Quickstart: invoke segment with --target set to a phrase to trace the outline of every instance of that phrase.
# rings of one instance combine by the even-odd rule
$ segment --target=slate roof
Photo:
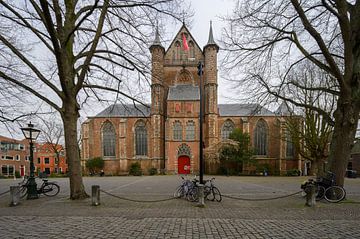
[[[284,100],[275,112],[278,115],[284,116],[288,116],[292,115],[291,109],[290,108],[286,103]]]
[[[220,116],[275,116],[275,113],[272,112],[263,107],[258,104],[219,104],[218,107]]]
[[[144,105],[124,104],[115,104],[108,107],[104,110],[95,116],[96,117],[149,117],[150,115],[150,107],[145,107]]]
[[[185,100],[199,100],[200,98],[199,87],[197,86],[191,85],[185,84],[187,85],[181,85],[171,86],[169,87],[168,100],[180,100],[178,101]]]

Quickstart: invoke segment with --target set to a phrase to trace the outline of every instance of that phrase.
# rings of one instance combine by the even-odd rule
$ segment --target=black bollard
[[[96,206],[100,205],[100,186],[98,185],[92,185],[92,206]]]

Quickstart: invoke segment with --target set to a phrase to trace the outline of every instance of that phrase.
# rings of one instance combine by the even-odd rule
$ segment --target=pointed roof
[[[200,47],[193,36],[192,35],[187,27],[186,26],[184,21],[182,25],[177,33],[170,44],[166,50],[166,53],[170,50],[172,46],[175,42],[175,41],[179,39],[176,37],[180,35],[180,33],[185,32],[188,34],[193,41],[197,48],[201,51],[201,48]]]
[[[155,36],[154,42],[153,43],[150,47],[150,51],[152,47],[158,46],[164,48],[161,44],[159,30],[158,32],[158,27],[156,27]]]
[[[214,46],[217,48],[217,52],[219,50],[219,46],[216,43],[213,36],[212,23],[212,21],[210,21],[210,27],[208,41],[204,48],[206,48],[208,46]]]
[[[292,111],[285,101],[284,100],[275,112],[278,115],[284,116],[288,116],[292,115],[293,112]]]

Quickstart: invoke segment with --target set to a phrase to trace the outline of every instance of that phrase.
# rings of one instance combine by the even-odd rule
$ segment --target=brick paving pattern
[[[17,207],[8,207],[9,195],[0,197],[0,238],[250,238],[360,238],[360,229],[359,225],[360,217],[360,178],[345,182],[348,195],[347,201],[338,204],[318,203],[315,208],[304,207],[305,200],[298,195],[277,200],[257,202],[233,200],[225,197],[221,203],[206,201],[206,208],[196,207],[196,203],[191,203],[181,199],[155,203],[142,203],[128,202],[101,193],[101,205],[96,207],[91,206],[91,199],[79,201],[69,201],[68,196],[68,179],[56,179],[61,186],[61,192],[58,197],[52,198],[42,196],[36,200],[23,200]],[[159,176],[157,177],[123,177],[85,178],[84,183],[90,194],[90,185],[97,184],[104,190],[134,199],[145,200],[161,199],[171,196],[173,190],[180,181],[177,176]],[[268,177],[268,179],[252,177],[217,177],[216,182],[224,194],[252,198],[266,198],[293,193],[299,189],[299,183],[305,178]],[[15,185],[17,181],[0,180],[0,192],[7,190],[9,185]]]

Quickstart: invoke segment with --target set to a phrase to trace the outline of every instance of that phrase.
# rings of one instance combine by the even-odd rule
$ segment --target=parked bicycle
[[[217,202],[221,202],[222,198],[220,191],[214,184],[215,178],[211,178],[213,179],[207,180],[205,181],[204,194],[205,199],[213,201],[216,200]]]
[[[193,180],[191,180],[187,179],[182,176],[181,175],[182,181],[182,182],[180,186],[175,190],[174,197],[181,198],[185,198],[190,201],[194,201],[197,200],[197,195],[195,195],[196,191],[195,186],[196,182],[198,181],[195,176]]]
[[[194,201],[199,201],[199,181],[195,176],[193,180],[185,179],[182,175],[181,177],[183,181],[179,187],[175,190],[174,197],[181,198],[185,198],[189,201],[195,202]],[[222,198],[221,194],[218,188],[216,188],[213,182],[214,182],[215,178],[213,178],[209,180],[205,180],[204,191],[204,198],[208,200],[220,202]]]
[[[60,186],[54,182],[49,182],[48,179],[42,179],[42,183],[40,187],[36,189],[38,194],[43,194],[50,197],[55,196],[58,194],[60,190]],[[28,186],[29,185],[29,181],[28,177],[23,179],[23,181],[19,183],[20,189],[20,198],[24,198],[27,194]]]
[[[316,199],[317,201],[321,200],[325,198],[326,201],[335,203],[341,201],[345,199],[346,193],[345,189],[343,187],[336,185],[335,176],[335,174],[329,171],[325,177],[318,177],[314,180],[310,179],[306,182],[302,184],[301,189],[305,189],[307,183],[311,181],[313,181],[316,187],[315,191],[316,195]]]

